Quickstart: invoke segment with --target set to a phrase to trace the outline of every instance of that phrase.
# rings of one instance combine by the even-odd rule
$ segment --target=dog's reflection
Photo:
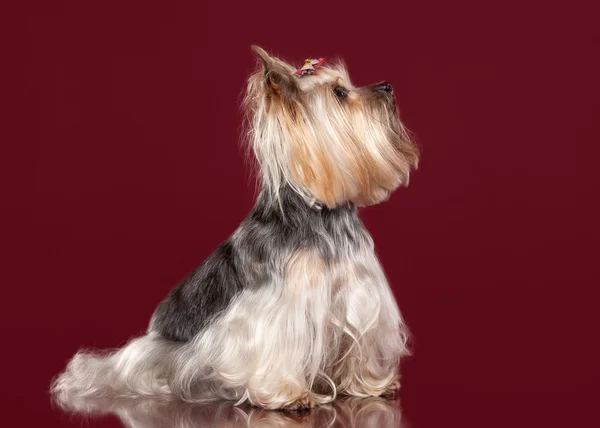
[[[350,398],[341,398],[327,405],[323,405],[301,413],[266,410],[247,406],[236,406],[230,402],[222,402],[190,405],[178,402],[151,400],[113,400],[73,401],[71,410],[84,413],[101,415],[110,414],[116,415],[127,428],[207,428],[211,427],[226,428],[264,428],[287,427],[320,428],[401,428],[401,412],[398,400],[387,400],[379,397],[363,398],[352,397]]]

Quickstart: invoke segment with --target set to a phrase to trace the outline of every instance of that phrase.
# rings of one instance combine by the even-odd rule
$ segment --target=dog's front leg
[[[334,400],[335,388],[323,371],[329,343],[325,340],[327,316],[330,308],[330,289],[325,264],[314,251],[302,250],[293,253],[287,260],[280,273],[273,276],[269,283],[252,290],[244,291],[220,322],[224,326],[222,338],[222,356],[215,370],[220,374],[223,384],[237,389],[241,386],[245,391],[244,396],[251,404],[270,409],[300,409]],[[317,394],[324,391],[323,384],[331,384],[331,393],[327,395]]]
[[[406,346],[407,332],[395,300],[375,255],[370,252],[360,252],[355,260],[348,264],[345,269],[346,274],[342,291],[345,304],[345,320],[344,337],[340,348],[338,362],[335,367],[334,377],[340,393],[355,396],[377,396],[394,394],[399,386],[399,362],[401,357],[408,353]]]

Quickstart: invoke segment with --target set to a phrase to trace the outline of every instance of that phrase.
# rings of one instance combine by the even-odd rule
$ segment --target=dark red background
[[[70,419],[52,409],[46,392],[48,384],[79,346],[114,347],[144,329],[154,307],[168,290],[230,234],[252,206],[254,190],[238,144],[241,119],[238,100],[255,62],[248,48],[253,42],[299,65],[306,56],[343,56],[357,85],[388,79],[396,90],[404,122],[416,135],[422,150],[421,168],[413,175],[410,188],[398,191],[389,202],[362,212],[414,337],[415,356],[405,364],[402,397],[405,418],[414,427],[455,426],[568,426],[588,421],[585,408],[597,405],[599,263],[598,118],[597,15],[573,2],[490,2],[459,0],[347,4],[304,2],[211,2],[23,2],[4,11],[3,102],[8,109],[2,131],[2,308],[2,404],[5,420],[20,420],[19,426],[67,426]]]

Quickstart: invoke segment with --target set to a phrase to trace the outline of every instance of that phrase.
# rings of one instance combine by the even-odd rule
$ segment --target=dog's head
[[[249,78],[245,102],[250,122],[249,140],[259,165],[263,182],[276,198],[282,185],[289,185],[308,200],[315,200],[330,208],[348,202],[360,205],[371,205],[383,201],[400,185],[407,185],[411,167],[417,167],[418,151],[399,119],[392,86],[385,82],[363,87],[354,87],[343,65],[337,64],[317,67],[316,74],[299,77],[294,75],[296,69],[282,60],[270,56],[261,48],[252,46],[260,62],[260,69]]]

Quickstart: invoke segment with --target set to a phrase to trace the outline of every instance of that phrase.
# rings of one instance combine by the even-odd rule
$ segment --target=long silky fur
[[[344,70],[337,68],[322,69],[318,76],[290,81],[290,66],[257,50],[264,66],[249,79],[246,104],[250,119],[249,139],[257,160],[263,186],[253,210],[230,237],[160,303],[152,318],[146,335],[133,340],[119,350],[101,353],[79,351],[51,387],[57,402],[65,407],[82,409],[86,399],[154,397],[175,398],[189,402],[202,402],[222,398],[267,408],[304,407],[331,402],[339,394],[375,397],[395,390],[399,384],[398,366],[401,357],[407,354],[407,330],[374,251],[373,241],[358,217],[356,206],[378,203],[397,187],[407,183],[410,167],[417,163],[417,152],[397,117],[393,98],[382,98],[372,90],[352,87]],[[353,94],[346,106],[331,96],[329,87],[342,81]],[[270,82],[280,72],[276,86]]]

